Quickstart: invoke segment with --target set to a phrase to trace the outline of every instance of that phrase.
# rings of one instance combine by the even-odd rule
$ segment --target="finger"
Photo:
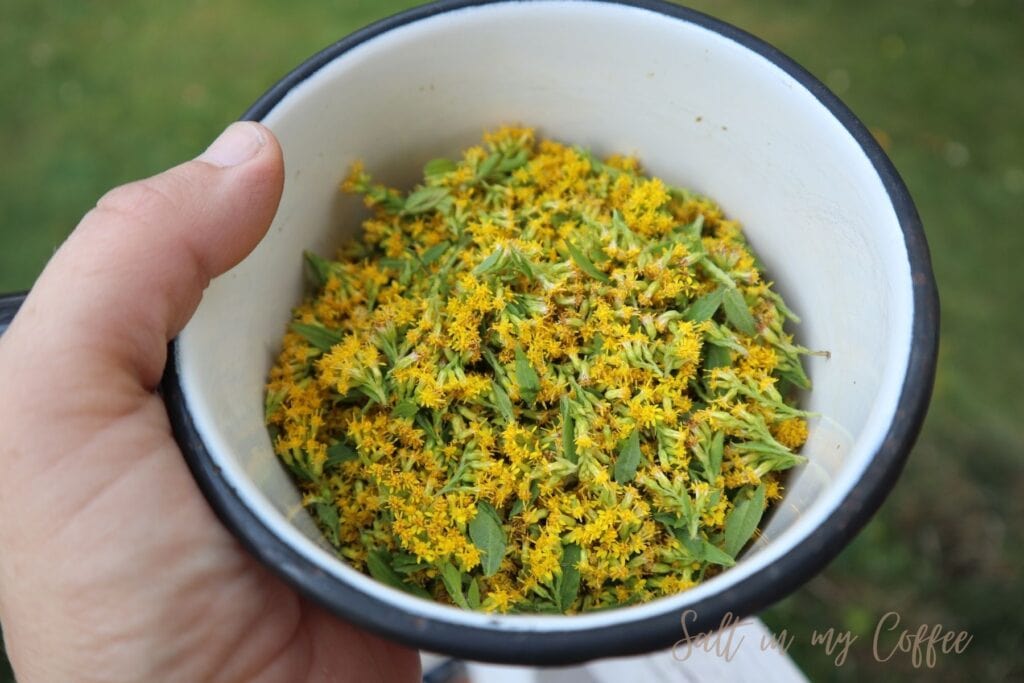
[[[104,386],[120,392],[119,380],[151,390],[158,383],[166,358],[166,345],[192,315],[208,282],[240,261],[261,239],[272,220],[283,186],[282,152],[270,131],[256,123],[240,122],[233,124],[198,158],[150,178],[122,186],[107,193],[85,217],[45,269],[2,342],[50,359],[50,369],[59,373],[62,385],[94,386],[102,377]],[[32,340],[21,336],[32,330]]]

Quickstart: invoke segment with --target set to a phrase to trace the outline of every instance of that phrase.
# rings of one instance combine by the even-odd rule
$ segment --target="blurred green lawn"
[[[943,304],[940,369],[929,419],[902,479],[878,516],[827,571],[762,616],[771,626],[797,636],[791,653],[813,680],[1024,680],[1022,550],[1024,513],[1024,401],[1018,385],[1024,377],[1024,318],[1014,313],[1024,301],[1018,261],[1024,250],[1024,3],[1020,0],[869,0],[858,2],[802,0],[701,0],[689,4],[748,30],[786,51],[839,94],[884,143],[918,203],[930,241]],[[28,288],[56,246],[103,191],[116,184],[158,171],[193,155],[283,73],[316,50],[360,26],[416,3],[391,0],[227,0],[99,4],[74,1],[4,0],[0,16],[0,291]],[[976,637],[965,655],[941,657],[935,670],[914,669],[906,657],[883,664],[873,661],[870,642],[876,620],[891,609],[900,612],[904,625],[939,624],[969,631]],[[808,642],[811,630],[830,626],[852,630],[861,637],[842,668]]]

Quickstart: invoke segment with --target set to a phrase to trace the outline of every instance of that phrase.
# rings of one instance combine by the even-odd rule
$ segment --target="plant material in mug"
[[[268,382],[265,408],[275,450],[301,486],[304,503],[341,557],[379,580],[415,595],[486,611],[571,613],[634,603],[682,591],[734,564],[736,556],[755,534],[767,504],[780,498],[780,474],[803,460],[795,451],[807,438],[806,414],[788,400],[794,388],[810,388],[799,357],[807,350],[793,343],[783,324],[794,316],[765,280],[739,226],[709,200],[642,174],[635,159],[616,156],[601,161],[584,150],[537,138],[531,129],[501,128],[457,160],[436,159],[425,166],[423,183],[408,195],[376,183],[357,163],[342,188],[362,195],[372,211],[361,238],[341,248],[336,261],[306,254],[313,293],[297,309]]]

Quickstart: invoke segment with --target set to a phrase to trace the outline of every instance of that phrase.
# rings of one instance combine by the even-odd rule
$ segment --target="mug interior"
[[[821,524],[857,484],[892,423],[907,370],[914,310],[908,250],[892,201],[864,149],[813,93],[768,58],[711,29],[643,8],[604,2],[504,2],[454,9],[398,26],[353,46],[291,89],[262,119],[278,136],[285,155],[286,181],[280,207],[268,234],[248,259],[210,285],[195,316],[177,340],[175,360],[191,420],[225,481],[280,539],[327,574],[415,615],[487,629],[510,631],[574,630],[629,622],[652,613],[681,612],[705,596],[727,590],[788,552]],[[686,592],[647,604],[576,616],[494,615],[473,613],[419,599],[377,583],[338,560],[301,506],[296,488],[274,454],[263,421],[263,387],[293,308],[303,295],[303,249],[331,256],[335,247],[357,235],[365,212],[358,198],[340,194],[337,187],[353,161],[362,160],[377,179],[408,190],[429,158],[454,155],[503,122],[535,126],[540,135],[587,147],[600,156],[616,152],[637,154],[647,172],[714,198],[729,217],[739,220],[771,279],[803,322],[794,329],[802,344],[831,354],[805,360],[814,388],[804,396],[803,407],[817,413],[802,451],[809,462],[790,473],[783,498],[761,536],[734,567]]]

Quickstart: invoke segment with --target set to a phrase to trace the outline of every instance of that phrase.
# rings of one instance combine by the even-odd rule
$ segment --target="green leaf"
[[[743,489],[738,493],[734,508],[726,518],[723,550],[734,558],[751,538],[756,530],[763,514],[765,505],[765,486],[762,484],[753,491],[753,495],[748,497],[746,493],[749,487]]]
[[[498,247],[490,254],[473,270],[473,274],[479,276],[487,273],[494,269],[504,254],[504,250],[500,247]]]
[[[416,556],[403,552],[395,552],[391,554],[391,560],[390,564],[395,571],[401,574],[412,574],[424,569],[427,565],[419,560]]]
[[[377,262],[382,268],[403,271],[408,266],[410,262],[408,258],[382,258]]]
[[[727,567],[734,566],[735,560],[724,551],[708,541],[702,538],[694,538],[688,537],[681,529],[676,531],[676,537],[686,549],[694,561],[721,565]]]
[[[518,271],[529,280],[535,279],[535,275],[533,267],[529,259],[519,251],[512,251],[511,267]]]
[[[407,215],[413,215],[423,213],[435,209],[444,200],[450,196],[449,189],[442,187],[424,187],[409,194],[405,201],[403,209],[403,213]]]
[[[281,405],[287,393],[287,389],[283,389],[276,392],[268,392],[265,397],[264,414],[265,420],[269,420],[270,416],[274,414]]]
[[[480,163],[477,169],[476,176],[479,179],[485,179],[489,177],[503,159],[503,154],[496,152],[490,155]]]
[[[315,505],[315,509],[317,516],[320,521],[329,531],[329,539],[334,545],[338,545],[339,541],[338,537],[339,531],[339,519],[337,507],[333,503],[318,501]]]
[[[456,162],[446,158],[436,158],[427,162],[424,167],[424,176],[430,179],[447,174],[457,168]]]
[[[561,414],[563,427],[562,436],[563,456],[572,463],[578,463],[575,442],[575,423],[570,408],[571,408],[568,396],[563,396],[561,400]]]
[[[705,253],[705,249],[702,240],[700,236],[701,232],[700,228],[693,230],[693,223],[683,227],[677,235],[679,240],[687,249],[690,254],[699,258]],[[703,219],[703,214],[697,218]]]
[[[277,425],[268,425],[268,435],[272,444],[276,444],[282,433],[282,429]]]
[[[689,321],[696,322],[701,322],[710,319],[717,311],[723,300],[723,291],[721,287],[699,298],[690,305],[684,313],[684,318]]]
[[[732,362],[729,348],[712,344],[705,344],[705,359],[704,366],[708,371],[719,367],[728,367]]]
[[[641,454],[639,436],[639,429],[635,429],[621,444],[614,468],[614,480],[618,483],[623,484],[633,480],[641,459]]]
[[[514,409],[511,400],[499,382],[495,381],[492,386],[492,391],[494,407],[498,410],[504,420],[508,423],[514,422]]]
[[[724,293],[722,302],[728,322],[738,331],[748,336],[754,336],[756,332],[756,323],[742,294],[738,289],[727,288]]]
[[[713,564],[717,564],[726,567],[732,567],[735,563],[735,559],[721,549],[705,540],[704,539],[702,549],[703,561]]]
[[[517,317],[528,317],[529,314],[527,313],[523,303],[517,296],[511,300],[506,302],[505,306],[505,310],[511,313]]]
[[[509,513],[509,518],[514,517],[522,512],[524,508],[524,503],[522,499],[517,498],[511,507]]]
[[[792,366],[778,372],[780,378],[798,388],[806,390],[811,388],[811,382],[803,368],[802,362],[799,357],[792,358]]]
[[[564,613],[571,608],[577,598],[580,586],[580,573],[577,566],[581,558],[581,547],[575,544],[563,545],[563,554],[561,562],[561,575],[558,582],[557,595],[560,611]]]
[[[477,506],[478,510],[476,515],[469,525],[469,535],[474,544],[481,552],[481,560],[484,576],[492,576],[499,570],[506,548],[506,538],[497,512],[487,501],[478,501]]]
[[[470,582],[467,594],[467,602],[470,608],[474,610],[479,610],[481,605],[479,584],[475,576]]]
[[[523,604],[517,611],[524,613],[537,614],[562,614],[558,606],[552,602],[530,601]]]
[[[358,458],[358,452],[346,443],[341,440],[327,448],[327,460],[325,463],[325,467],[342,465],[341,464]]]
[[[428,248],[419,258],[421,263],[424,268],[428,267],[442,256],[451,245],[447,240]]]
[[[605,283],[610,283],[610,278],[596,267],[586,255],[571,242],[566,241],[567,248],[573,260],[582,271],[591,277]]]
[[[414,399],[404,399],[404,400],[397,402],[391,413],[392,417],[411,419],[415,417],[419,410],[419,405]]]
[[[321,351],[327,352],[335,345],[339,343],[343,340],[343,335],[337,332],[330,330],[319,324],[292,323],[290,326],[291,330],[299,334],[304,338],[313,346]]]
[[[290,472],[298,479],[301,481],[312,482],[313,478],[310,474],[301,464],[294,462],[282,461]]]
[[[776,389],[786,404],[792,405],[797,404],[796,395],[800,388],[789,379],[782,377],[780,377],[776,383]]]
[[[326,283],[329,277],[330,271],[330,262],[314,253],[307,250],[304,254],[306,265],[306,274],[310,284],[317,288],[323,287]]]
[[[462,574],[450,562],[444,562],[440,566],[442,581],[446,590],[456,605],[464,609],[471,609],[462,590]]]
[[[721,474],[721,467],[724,451],[724,432],[718,431],[713,436],[708,450],[709,458],[709,465],[708,478],[711,482]]]
[[[367,567],[370,574],[373,578],[380,582],[418,597],[431,600],[432,596],[423,588],[414,584],[407,583],[392,567],[388,557],[378,551],[369,551],[367,558]]]
[[[534,370],[522,349],[518,344],[515,351],[515,373],[520,395],[527,403],[533,403],[540,389],[540,379],[536,371]]]
[[[653,515],[654,519],[662,524],[669,529],[674,530],[681,527],[684,523],[677,515],[669,513],[657,513]]]
[[[612,227],[619,232],[628,236],[636,237],[625,221],[619,210],[614,210],[612,216]]]
[[[498,512],[489,502],[481,500],[477,503],[478,511],[482,510],[500,527],[502,524],[502,517]]]
[[[504,158],[498,166],[496,170],[502,173],[507,173],[516,170],[527,162],[528,158],[528,154],[526,149],[519,149],[513,156]]]
[[[680,230],[680,234],[686,241],[688,245],[696,245],[700,247],[699,249],[691,249],[691,251],[703,252],[701,241],[704,219],[704,214],[699,214],[694,221],[684,226]]]
[[[375,205],[380,206],[393,213],[401,210],[404,205],[405,201],[399,192],[379,184],[375,184],[367,188],[363,193]]]

